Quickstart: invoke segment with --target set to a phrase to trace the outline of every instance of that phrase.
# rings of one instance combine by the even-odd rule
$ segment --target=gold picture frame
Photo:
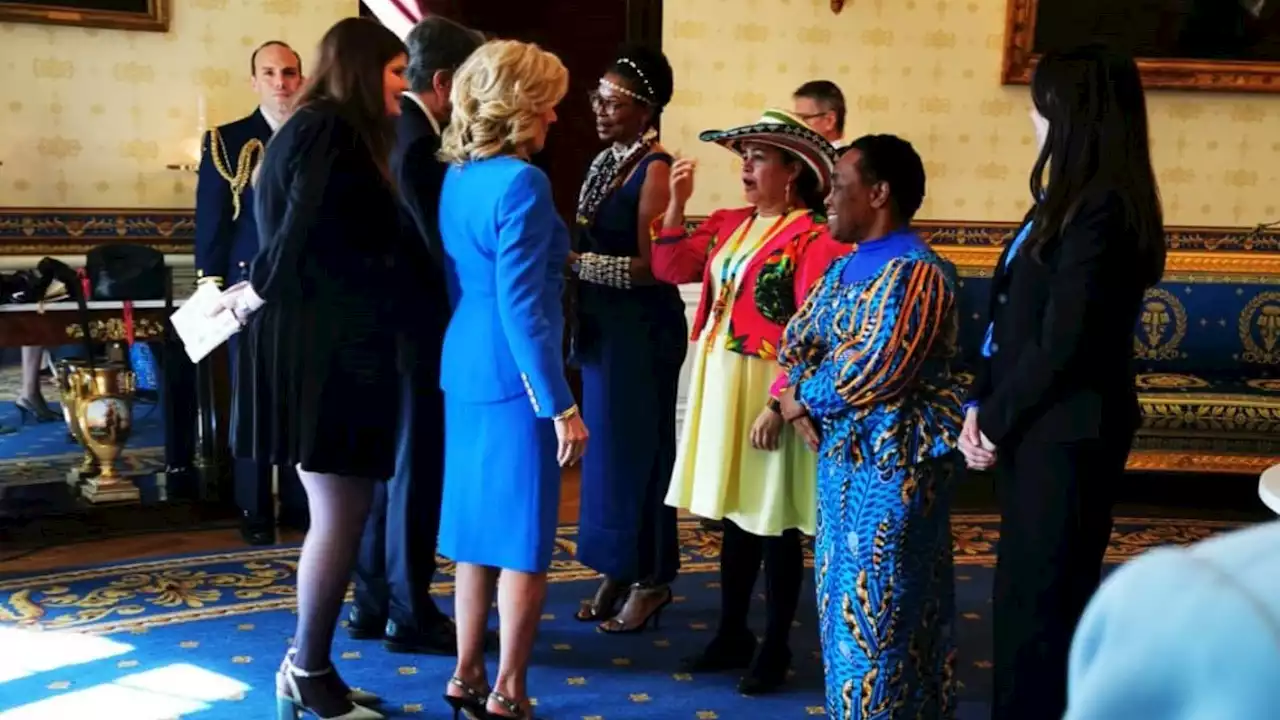
[[[0,1],[0,22],[48,24],[131,31],[166,32],[170,29],[172,0],[135,0],[133,10],[107,9],[102,5],[118,5],[119,3],[96,3],[92,0],[68,1],[47,0],[37,4]]]
[[[1146,89],[1194,90],[1228,92],[1280,93],[1280,62],[1246,61],[1188,58],[1137,58],[1137,62]],[[1029,85],[1039,55],[1034,49],[1037,12],[1041,0],[1008,0],[1002,66],[1002,82],[1007,85]]]

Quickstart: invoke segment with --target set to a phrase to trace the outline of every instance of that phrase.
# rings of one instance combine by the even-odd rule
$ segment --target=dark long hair
[[[794,190],[797,198],[806,208],[820,216],[825,216],[825,195],[819,188],[819,178],[813,169],[806,163],[793,154],[784,151],[783,156],[787,163],[800,166],[800,172],[795,181]]]
[[[378,22],[362,18],[347,18],[338,22],[326,32],[319,45],[317,64],[298,97],[297,106],[299,110],[317,104],[330,104],[353,127],[384,174],[389,177],[387,165],[395,137],[394,120],[388,115],[384,96],[384,74],[387,65],[399,55],[406,54],[406,48],[396,35]]]
[[[1038,260],[1046,244],[1071,221],[1083,201],[1098,194],[1114,190],[1123,201],[1128,230],[1136,244],[1141,277],[1148,287],[1158,284],[1163,274],[1166,251],[1160,200],[1150,156],[1146,103],[1137,66],[1131,57],[1095,44],[1047,54],[1037,63],[1030,90],[1035,108],[1048,122],[1048,136],[1030,175],[1030,189],[1036,205],[1033,215],[1034,225],[1026,247]]]

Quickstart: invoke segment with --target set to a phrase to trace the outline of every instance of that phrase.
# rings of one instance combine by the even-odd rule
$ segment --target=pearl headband
[[[617,60],[617,64],[628,66],[639,78],[646,92],[645,94],[637,93],[622,87],[604,78],[600,82],[611,89],[655,107],[659,105],[656,99],[656,94],[651,83],[645,74],[633,60],[624,57]]]

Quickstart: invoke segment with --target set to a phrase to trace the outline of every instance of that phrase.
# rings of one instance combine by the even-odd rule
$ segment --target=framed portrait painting
[[[1137,61],[1147,89],[1168,89],[1275,93],[1280,92],[1280,0],[1008,0],[1002,76],[1004,84],[1028,84],[1037,59],[1049,48],[1063,48],[1098,41],[1131,54]]]
[[[52,24],[123,30],[165,32],[169,29],[171,0],[0,0],[0,22]]]

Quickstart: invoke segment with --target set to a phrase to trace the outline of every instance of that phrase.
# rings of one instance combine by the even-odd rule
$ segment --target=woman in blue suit
[[[449,164],[439,203],[439,230],[447,257],[449,290],[454,309],[443,347],[441,379],[446,411],[444,491],[438,551],[457,563],[456,606],[458,665],[444,696],[454,711],[489,718],[530,718],[526,675],[534,637],[541,615],[557,520],[561,467],[576,463],[586,449],[587,432],[564,375],[562,291],[570,236],[556,213],[548,177],[528,161],[542,147],[568,85],[568,73],[558,58],[533,45],[505,40],[484,45],[456,72],[452,92],[452,118],[443,138],[441,156]],[[491,690],[483,657],[485,626],[499,569],[500,665]]]

